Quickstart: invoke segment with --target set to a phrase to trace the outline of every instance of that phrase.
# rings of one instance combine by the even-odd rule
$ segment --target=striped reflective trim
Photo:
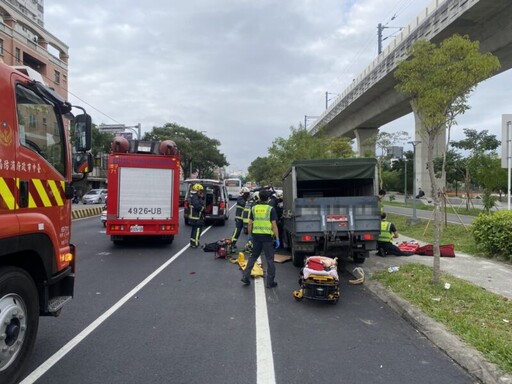
[[[5,179],[0,176],[0,208],[3,206],[10,210],[14,210],[16,205],[15,200],[14,191],[15,187],[14,186],[13,179]]]
[[[59,206],[64,206],[65,202],[65,181],[61,180],[48,180],[32,179],[28,181],[29,190],[28,203],[28,208],[37,208]],[[0,177],[0,208],[12,210],[20,208],[16,202],[16,197],[19,193],[20,187],[20,179],[8,178]]]
[[[42,181],[38,179],[32,179],[32,184],[35,188],[41,200],[44,207],[50,207],[53,205],[52,204],[46,190],[43,185]]]

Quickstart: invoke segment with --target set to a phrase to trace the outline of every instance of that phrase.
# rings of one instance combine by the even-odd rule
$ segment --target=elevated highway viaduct
[[[321,131],[330,136],[344,136],[356,139],[359,155],[363,156],[368,153],[375,153],[375,147],[366,140],[376,134],[380,127],[412,112],[409,99],[395,90],[396,82],[394,72],[400,62],[407,59],[407,52],[414,42],[420,39],[427,39],[437,44],[454,34],[467,35],[473,40],[480,41],[481,52],[490,52],[499,58],[501,65],[500,73],[512,67],[512,0],[435,0],[403,30],[395,39],[336,99],[312,125],[309,130],[311,134],[316,135]],[[416,186],[428,186],[430,182],[426,166],[427,153],[426,146],[421,143],[416,146]],[[441,154],[444,149],[446,140],[444,136],[439,138],[435,155]],[[415,117],[415,140],[421,141],[421,123]],[[428,193],[431,189],[423,187]]]

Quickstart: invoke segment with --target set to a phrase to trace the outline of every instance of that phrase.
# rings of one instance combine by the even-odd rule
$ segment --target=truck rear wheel
[[[25,361],[32,351],[37,333],[39,318],[38,292],[30,275],[21,269],[12,267],[0,268],[0,337],[0,372],[0,382],[9,384],[17,382],[17,378],[22,372],[23,366]]]
[[[359,264],[363,264],[365,262],[365,258],[357,255],[354,255],[353,258],[354,263]]]
[[[295,251],[295,249],[292,241],[291,249],[292,261],[293,265],[296,267],[303,268],[304,266],[304,261],[305,255],[304,253]]]

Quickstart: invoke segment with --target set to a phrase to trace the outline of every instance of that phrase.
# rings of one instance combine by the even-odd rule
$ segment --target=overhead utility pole
[[[384,38],[383,39],[382,33],[384,29],[391,28],[403,30],[403,27],[390,27],[379,23],[377,28],[378,30],[378,55],[379,53],[379,56],[382,51],[382,42],[392,36],[388,36]],[[397,16],[394,16],[390,19],[392,20]]]

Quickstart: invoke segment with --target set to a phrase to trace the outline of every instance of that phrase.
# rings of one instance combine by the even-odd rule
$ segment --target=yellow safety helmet
[[[204,189],[202,185],[198,183],[197,183],[192,186],[192,190],[196,192],[201,191],[205,190]]]

